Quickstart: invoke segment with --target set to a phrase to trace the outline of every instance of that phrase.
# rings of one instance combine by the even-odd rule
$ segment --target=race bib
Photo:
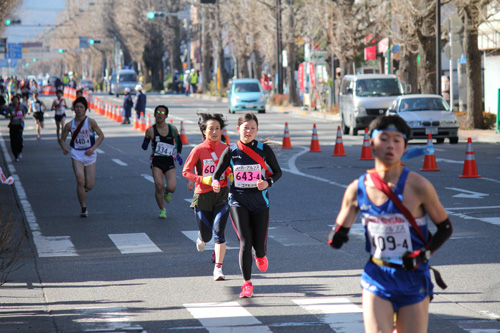
[[[399,214],[387,214],[389,215],[363,217],[362,222],[366,227],[369,239],[371,243],[371,255],[375,258],[387,261],[400,261],[404,252],[408,251],[413,252],[409,227],[409,224],[403,216]]]
[[[36,102],[33,104],[34,112],[41,112],[42,110],[41,103],[36,103]]]
[[[216,164],[213,159],[203,159],[203,165],[202,176],[204,177],[209,176],[213,176],[213,172],[214,173],[216,168]],[[219,179],[221,180],[225,179],[225,174],[222,174],[221,178]]]
[[[74,148],[79,150],[86,149],[90,148],[92,146],[90,136],[89,134],[84,134],[80,133],[77,137],[74,142]]]
[[[241,188],[253,188],[257,187],[257,181],[262,179],[261,167],[258,163],[254,165],[234,165],[234,183],[236,187]]]
[[[156,156],[173,156],[175,147],[174,145],[163,142],[157,142],[154,154]]]

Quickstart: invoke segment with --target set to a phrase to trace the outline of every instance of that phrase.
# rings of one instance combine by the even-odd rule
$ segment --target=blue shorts
[[[408,271],[402,268],[383,267],[375,264],[370,261],[366,264],[361,277],[361,287],[366,290],[375,294],[381,298],[391,302],[396,313],[400,307],[422,302],[428,295],[432,301],[433,295],[433,287],[428,266],[424,270]]]

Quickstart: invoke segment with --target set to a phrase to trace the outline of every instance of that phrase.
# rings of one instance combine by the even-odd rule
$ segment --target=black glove
[[[337,225],[335,229],[332,228],[328,237],[328,243],[332,248],[339,249],[342,247],[343,243],[346,243],[349,239],[348,235],[349,229],[349,228],[344,227]]]
[[[402,258],[403,263],[402,265],[404,269],[408,271],[412,271],[416,269],[420,264],[429,259],[431,255],[431,251],[426,249],[425,247],[422,248],[413,252],[406,251],[403,255]]]

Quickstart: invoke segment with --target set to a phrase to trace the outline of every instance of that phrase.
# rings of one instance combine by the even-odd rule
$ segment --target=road
[[[270,191],[271,213],[268,248],[269,270],[264,274],[253,268],[254,298],[238,299],[242,280],[238,264],[238,241],[230,222],[226,229],[228,249],[223,268],[227,281],[214,282],[212,278],[213,264],[210,263],[212,244],[201,254],[196,251],[195,243],[197,226],[189,204],[193,192],[187,191],[187,182],[177,169],[177,189],[167,207],[167,220],[158,220],[148,154],[140,148],[144,134],[94,113],[88,114],[96,119],[106,136],[98,152],[96,186],[88,195],[89,219],[80,218],[74,177],[69,156],[63,155],[55,140],[55,126],[49,113],[41,140],[36,140],[34,123],[27,119],[23,160],[14,163],[8,152],[9,142],[6,120],[0,120],[4,166],[16,177],[15,190],[18,204],[30,229],[28,242],[24,243],[24,266],[10,275],[8,283],[0,287],[0,332],[104,332],[115,331],[138,332],[362,332],[360,275],[368,256],[364,251],[364,238],[359,220],[352,229],[349,242],[340,250],[334,251],[326,245],[326,237],[335,220],[345,187],[373,165],[373,161],[359,161],[363,136],[344,136],[343,141],[347,157],[332,157],[338,123],[290,113],[259,113],[259,138],[281,143],[285,122],[288,122],[293,149],[276,151],[284,175]],[[481,178],[461,178],[466,142],[435,145],[438,172],[421,172],[423,157],[408,161],[407,167],[424,175],[434,184],[453,224],[454,235],[432,258],[432,264],[438,268],[449,287],[443,291],[436,286],[430,309],[429,332],[500,332],[500,260],[498,242],[500,235],[499,153],[498,144],[474,143],[473,147]],[[169,105],[171,118],[178,128],[183,120],[189,142],[182,154],[185,160],[192,147],[201,141],[196,111],[223,112],[229,120],[228,133],[233,144],[237,139],[235,127],[239,114],[229,115],[224,104],[176,95],[148,95],[148,114],[159,104]],[[313,123],[316,123],[322,152],[309,152]],[[100,97],[120,104],[122,100],[109,96]]]

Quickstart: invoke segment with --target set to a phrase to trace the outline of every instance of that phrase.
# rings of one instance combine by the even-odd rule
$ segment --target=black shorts
[[[34,112],[33,115],[34,118],[39,121],[42,122],[44,121],[44,113],[42,112]]]
[[[61,122],[63,118],[66,118],[66,114],[64,113],[61,115],[55,115],[54,118],[56,122]]]
[[[162,170],[163,173],[165,173],[169,170],[175,168],[174,161],[172,156],[153,156],[151,162],[151,168],[156,167]]]

